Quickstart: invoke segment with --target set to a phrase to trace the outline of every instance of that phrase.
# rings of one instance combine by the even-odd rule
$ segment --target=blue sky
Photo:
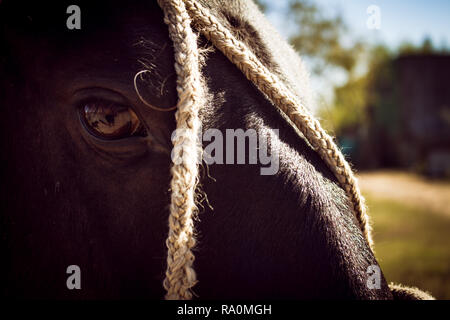
[[[450,48],[450,0],[404,0],[316,0],[315,2],[324,9],[326,14],[333,15],[339,12],[343,15],[344,19],[350,28],[352,35],[362,37],[367,40],[375,42],[381,41],[392,47],[396,47],[403,41],[407,40],[417,44],[421,43],[425,36],[430,36],[436,46],[440,48],[443,44]],[[367,28],[366,23],[369,16],[366,11],[370,5],[377,5],[381,11],[381,30],[371,30]],[[286,37],[289,29],[283,16],[277,14],[275,9],[275,13],[269,14],[269,18],[281,33]],[[269,7],[282,8],[287,2],[287,0],[272,0]]]

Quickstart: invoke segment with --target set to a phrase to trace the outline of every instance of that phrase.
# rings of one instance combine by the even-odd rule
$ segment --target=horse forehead
[[[168,34],[168,30],[163,21],[163,14],[160,8],[155,4],[134,6],[134,1],[121,3],[113,1],[102,6],[94,5],[89,2],[80,6],[81,12],[81,30],[67,30],[66,19],[71,15],[66,13],[64,5],[58,4],[52,7],[52,3],[48,4],[50,10],[43,10],[47,5],[35,6],[21,10],[18,4],[28,2],[19,0],[17,4],[6,6],[7,12],[10,17],[7,22],[7,32],[11,31],[12,50],[17,53],[17,59],[27,65],[41,66],[39,72],[48,73],[53,76],[69,72],[73,75],[90,77],[109,78],[115,77],[129,79],[142,66],[141,61],[151,66],[160,73],[164,74],[173,72],[173,55],[170,51],[171,44]],[[31,50],[35,53],[32,55],[26,54]]]

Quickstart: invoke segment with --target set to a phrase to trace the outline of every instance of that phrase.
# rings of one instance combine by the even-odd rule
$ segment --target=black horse
[[[5,1],[1,5],[2,22],[1,85],[2,190],[1,209],[2,295],[6,297],[75,298],[163,298],[162,282],[166,266],[166,248],[170,171],[171,132],[175,129],[174,111],[161,112],[148,108],[137,95],[133,82],[134,76],[145,66],[150,72],[145,75],[140,91],[148,103],[168,110],[177,103],[173,49],[161,10],[154,1],[77,1],[81,11],[81,29],[68,29],[66,8],[75,1],[51,3],[18,1]],[[261,93],[240,72],[227,58],[202,38],[200,45],[204,61],[203,74],[209,102],[201,111],[202,129],[255,129],[257,133],[279,128],[279,137],[272,135],[271,143],[279,146],[279,171],[274,175],[260,175],[260,166],[249,164],[234,165],[214,164],[204,168],[200,186],[208,198],[196,224],[197,239],[195,267],[199,281],[193,291],[202,299],[239,298],[278,298],[392,299],[392,294],[382,274],[378,288],[368,287],[368,268],[378,264],[350,210],[350,203],[331,172],[320,158]],[[297,55],[276,34],[254,4],[246,1],[216,1],[202,1],[221,22],[250,47],[263,64],[276,74],[306,105],[310,104],[306,73]],[[68,290],[66,268],[75,264],[81,269],[81,290]]]

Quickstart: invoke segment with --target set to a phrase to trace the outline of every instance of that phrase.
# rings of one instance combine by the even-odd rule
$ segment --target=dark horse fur
[[[73,1],[44,2],[4,1],[1,5],[2,22],[1,83],[1,138],[3,179],[1,186],[1,293],[3,297],[82,299],[107,298],[162,298],[166,256],[165,240],[168,230],[171,134],[175,127],[174,112],[159,112],[150,109],[139,100],[133,87],[133,76],[146,64],[152,79],[145,97],[158,108],[176,105],[174,54],[162,13],[155,1],[105,1],[95,5],[90,1],[80,1],[82,30],[68,30],[66,9]],[[392,295],[383,276],[380,289],[368,289],[367,267],[378,264],[353,217],[348,200],[331,172],[320,158],[261,93],[217,50],[211,49],[205,38],[201,41],[204,63],[202,71],[210,103],[201,110],[203,128],[268,130],[279,129],[280,137],[274,137],[271,143],[280,146],[280,171],[274,176],[261,176],[257,165],[210,165],[208,174],[201,175],[201,186],[214,210],[205,205],[196,223],[197,239],[195,267],[199,281],[193,291],[202,299],[238,298],[288,298],[391,299]],[[205,1],[204,4],[275,73],[305,104],[309,104],[305,73],[296,54],[275,33],[253,3],[238,1]],[[133,137],[116,141],[105,141],[92,137],[79,122],[77,89],[87,89],[92,96],[131,105],[147,128],[148,137]],[[81,290],[68,290],[66,269],[70,264],[81,267]]]

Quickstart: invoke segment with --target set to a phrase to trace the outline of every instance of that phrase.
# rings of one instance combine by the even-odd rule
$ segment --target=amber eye
[[[100,101],[99,101],[84,103],[79,111],[82,120],[90,133],[99,138],[107,140],[116,140],[134,136],[146,136],[147,134],[145,128],[142,124],[134,111],[130,108],[126,106]]]

